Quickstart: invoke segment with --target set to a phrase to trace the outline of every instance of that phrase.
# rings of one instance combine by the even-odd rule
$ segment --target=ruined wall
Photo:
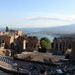
[[[71,61],[75,61],[75,41],[72,41],[72,49],[71,53],[70,58]]]

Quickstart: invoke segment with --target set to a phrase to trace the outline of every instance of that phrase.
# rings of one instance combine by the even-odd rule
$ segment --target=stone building
[[[75,41],[75,37],[60,37],[58,38],[54,38],[52,45],[52,49],[57,52],[57,51],[61,51],[61,52],[65,53],[67,49],[71,49],[72,47],[72,41]]]
[[[15,54],[20,53],[26,50],[26,37],[28,36],[24,35],[20,35],[22,36],[16,36],[15,35],[14,40],[15,41],[11,42],[10,47],[12,54],[12,55]]]
[[[26,48],[26,36],[19,36],[19,37],[15,39],[13,43],[14,43],[17,49],[17,50],[21,50],[19,51],[27,49]]]
[[[10,49],[12,53],[13,54],[20,53],[24,51],[37,51],[38,47],[38,38],[34,36],[28,36],[22,33],[21,31],[10,30],[6,32],[0,32],[0,47],[4,47],[4,49]]]
[[[34,51],[37,51],[38,49],[38,38],[34,36],[30,36],[28,37],[27,37],[26,50],[28,51],[32,51],[30,52]]]
[[[73,41],[72,44],[72,49],[70,57],[70,60],[75,62],[75,41]]]
[[[26,48],[26,38],[25,40],[26,35],[25,37],[21,31],[17,31],[11,30],[8,32],[0,32],[0,48],[3,47],[5,49],[11,49],[12,51],[12,49],[16,50],[17,49],[21,51],[22,50]],[[10,46],[14,45],[13,46],[13,47]]]
[[[9,49],[10,47],[10,39],[11,37],[6,35],[2,35],[1,37],[0,35],[0,47],[5,47],[3,48]]]

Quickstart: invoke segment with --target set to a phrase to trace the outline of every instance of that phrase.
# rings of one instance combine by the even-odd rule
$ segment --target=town
[[[10,28],[6,27],[5,31],[0,31],[0,68],[10,72],[10,68],[12,73],[13,72],[14,73],[15,72],[19,74],[32,75],[56,75],[60,74],[58,75],[65,74],[74,75],[75,73],[75,63],[74,65],[75,59],[75,37],[73,36],[66,36],[54,37],[53,41],[51,42],[47,37],[43,37],[39,39],[38,38],[37,36],[29,36],[23,32],[22,31],[9,29]]]

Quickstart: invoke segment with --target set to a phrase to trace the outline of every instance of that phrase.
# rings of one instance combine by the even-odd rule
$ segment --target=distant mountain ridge
[[[75,34],[75,24],[71,24],[73,25],[60,26],[55,27],[51,27],[43,28],[44,27],[40,28],[23,28],[19,30],[21,30],[25,32],[25,31],[28,32],[36,32],[34,33],[41,32],[45,32],[57,34]]]
[[[75,24],[71,24],[71,25],[60,26],[54,27],[50,27],[42,28],[44,27],[40,28],[17,28],[18,30],[22,30],[24,32],[32,33],[33,32],[37,33],[38,32],[45,32],[57,34],[75,34]],[[6,29],[4,28],[5,29],[0,28],[0,31],[4,31]],[[16,29],[15,27],[14,29]]]
[[[52,31],[54,31],[59,33],[70,34],[75,34],[75,24],[70,25],[63,26],[53,27],[49,29]]]

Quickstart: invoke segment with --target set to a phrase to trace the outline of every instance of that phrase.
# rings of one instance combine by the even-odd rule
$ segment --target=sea
[[[46,28],[19,28],[21,29],[17,29],[22,31],[29,36],[37,36],[38,38],[39,39],[43,37],[44,37],[48,38],[50,41],[53,41],[54,37],[58,37],[58,36],[50,34],[45,33],[47,32],[47,30],[46,32],[47,28],[45,29]],[[49,30],[50,29],[48,29],[48,30]]]

